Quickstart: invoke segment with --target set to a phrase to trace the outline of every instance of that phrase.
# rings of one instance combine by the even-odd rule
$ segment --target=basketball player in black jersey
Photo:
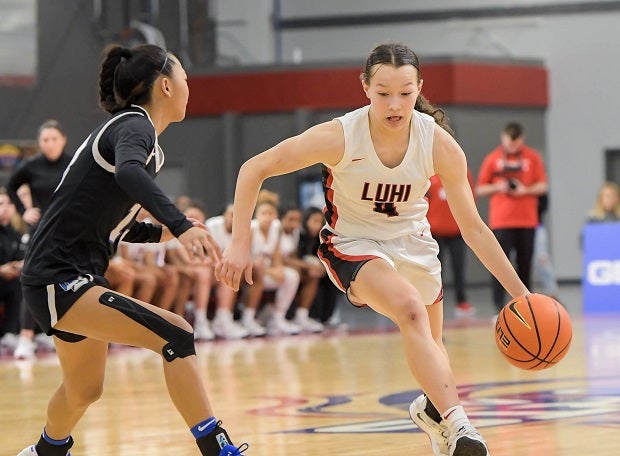
[[[103,384],[108,342],[142,347],[161,353],[166,381],[171,399],[192,432],[203,456],[239,456],[247,447],[246,443],[236,448],[214,415],[201,380],[196,358],[192,328],[183,318],[151,305],[111,291],[103,277],[110,258],[121,239],[130,242],[161,242],[177,237],[190,254],[201,260],[208,254],[216,262],[219,258],[219,251],[202,223],[188,220],[153,181],[165,158],[157,139],[169,124],[183,120],[188,97],[186,74],[176,57],[156,46],[145,45],[130,49],[112,46],[106,52],[102,63],[99,82],[101,106],[113,115],[92,132],[77,151],[63,175],[50,204],[30,242],[22,275],[24,300],[41,328],[54,338],[63,374],[62,383],[49,402],[46,423],[38,443],[23,450],[18,456],[67,456],[73,443],[71,432],[89,405],[101,395]],[[134,217],[143,205],[163,226],[136,222]]]

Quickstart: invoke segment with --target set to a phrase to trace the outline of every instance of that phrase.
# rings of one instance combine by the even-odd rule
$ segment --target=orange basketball
[[[561,304],[550,297],[539,294],[531,294],[516,298],[508,303],[499,313],[495,329],[495,340],[500,351],[511,364],[519,368],[527,370],[540,370],[555,366],[567,353],[571,344],[572,334],[572,325],[569,315]]]

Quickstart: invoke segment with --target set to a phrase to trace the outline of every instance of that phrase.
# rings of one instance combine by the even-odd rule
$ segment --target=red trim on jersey
[[[437,297],[433,303],[434,304],[435,304],[443,300],[443,286],[442,286]]]
[[[326,205],[324,208],[324,215],[328,223],[331,228],[335,229],[336,224],[338,219],[338,211],[336,206],[334,203],[334,191],[331,186],[333,182],[333,174],[330,168],[325,167],[325,173],[327,176],[325,180],[325,191]]]
[[[352,262],[352,263],[367,260],[377,259],[378,257],[374,255],[348,255],[338,251],[331,241],[332,237],[336,235],[332,233],[325,239],[324,243],[327,247],[328,251],[335,257],[343,261]],[[332,277],[336,280],[341,291],[346,292],[346,288],[341,282],[337,272],[332,266],[330,259],[322,255],[319,249],[318,256],[326,263],[332,273]]]
[[[332,233],[328,237],[327,242],[329,251],[334,253],[334,256],[345,261],[357,262],[360,261],[375,259],[380,257],[373,255],[351,255],[345,254],[341,252],[336,249],[331,241],[332,237],[336,235]]]
[[[324,263],[328,268],[331,273],[331,277],[337,282],[337,285],[340,290],[341,291],[346,293],[345,287],[344,286],[340,280],[340,279],[338,275],[332,266],[331,262],[328,258],[324,257],[320,251],[318,253],[319,258],[324,262]]]

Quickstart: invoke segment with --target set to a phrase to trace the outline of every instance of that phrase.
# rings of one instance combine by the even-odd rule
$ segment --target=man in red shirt
[[[439,259],[442,265],[442,272],[444,264],[444,251],[449,252],[457,303],[455,307],[455,317],[469,317],[475,314],[476,309],[468,303],[465,290],[465,268],[466,246],[458,226],[450,210],[441,181],[438,176],[434,175],[430,179],[431,185],[426,195],[429,205],[427,216],[432,234],[439,246]],[[473,178],[471,173],[468,169],[468,179],[473,190]]]
[[[527,288],[530,286],[530,277],[535,230],[538,224],[538,196],[547,192],[547,180],[543,160],[538,152],[524,143],[524,131],[522,125],[515,122],[507,123],[501,134],[501,144],[486,156],[479,171],[476,191],[478,196],[489,196],[489,225],[509,258],[512,251],[516,252],[516,268],[519,276]],[[498,312],[505,305],[505,291],[497,280],[492,277],[493,302]]]

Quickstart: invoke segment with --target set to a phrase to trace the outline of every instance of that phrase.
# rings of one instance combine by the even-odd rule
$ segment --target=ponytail
[[[454,132],[450,126],[448,122],[448,118],[444,110],[440,108],[434,106],[420,93],[417,98],[414,109],[418,111],[429,115],[433,117],[438,125],[445,130],[451,135],[454,136]]]
[[[112,114],[124,108],[117,103],[114,91],[114,81],[116,70],[123,57],[127,55],[127,50],[119,46],[113,45],[104,50],[105,55],[102,62],[99,80],[99,86],[100,104],[104,110]]]
[[[151,98],[151,90],[156,79],[161,75],[170,76],[175,60],[169,59],[166,50],[154,45],[143,45],[130,49],[115,45],[111,45],[104,50],[104,56],[101,66],[99,81],[99,92],[100,104],[105,111],[113,114],[134,104],[140,105],[148,103]]]

